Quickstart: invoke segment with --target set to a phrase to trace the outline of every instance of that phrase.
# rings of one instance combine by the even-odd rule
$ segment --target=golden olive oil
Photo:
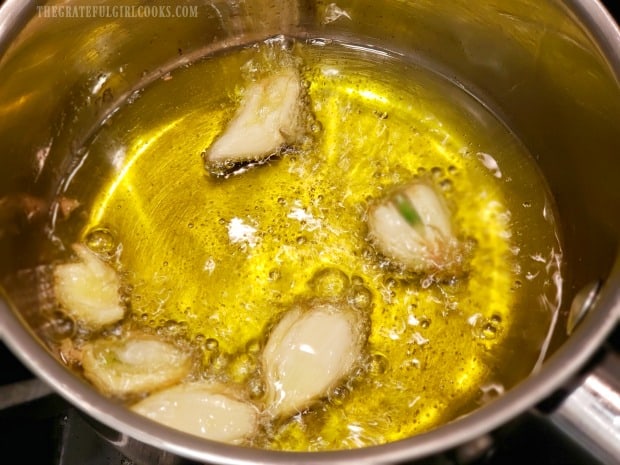
[[[300,42],[276,40],[211,55],[150,84],[106,121],[88,145],[85,160],[72,175],[66,196],[78,198],[87,214],[57,225],[56,232],[66,244],[81,241],[100,253],[115,253],[126,288],[129,313],[124,326],[146,326],[165,336],[187,341],[200,355],[200,368],[193,376],[213,378],[241,387],[260,408],[263,397],[260,356],[271,326],[294,303],[335,293],[370,316],[371,326],[364,359],[350,378],[310,409],[291,418],[264,422],[249,443],[258,447],[289,450],[323,450],[361,447],[404,438],[436,427],[467,413],[528,375],[538,362],[558,301],[560,247],[555,229],[552,202],[530,154],[488,109],[454,83],[425,68],[384,52],[323,40]],[[292,57],[300,68],[309,102],[309,138],[297,149],[222,179],[207,174],[201,156],[231,119],[249,82]],[[365,221],[369,207],[400,186],[421,178],[430,181],[446,198],[459,239],[470,246],[468,273],[457,279],[439,281],[401,271],[374,250],[368,241]]]

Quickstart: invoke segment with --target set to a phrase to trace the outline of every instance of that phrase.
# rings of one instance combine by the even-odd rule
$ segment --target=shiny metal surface
[[[537,158],[558,202],[571,273],[564,287],[569,301],[584,284],[601,278],[604,282],[596,302],[567,342],[561,334],[554,345],[555,352],[540,371],[486,407],[441,428],[404,441],[362,450],[303,454],[279,453],[236,447],[201,440],[148,421],[104,397],[57,362],[36,338],[36,303],[32,304],[32,289],[5,289],[0,304],[0,335],[29,368],[73,404],[105,427],[111,441],[130,457],[147,457],[146,463],[164,455],[174,464],[183,461],[179,457],[201,462],[228,464],[279,463],[373,464],[426,459],[485,435],[528,409],[563,385],[590,359],[620,319],[620,262],[614,265],[620,239],[620,216],[620,194],[618,190],[620,141],[617,126],[620,116],[620,31],[598,2],[589,0],[541,1],[533,0],[455,1],[385,1],[379,11],[376,2],[362,0],[337,2],[354,20],[325,21],[326,2],[283,3],[276,1],[209,2],[197,23],[171,22],[165,24],[165,36],[160,23],[145,21],[81,21],[56,23],[35,17],[20,35],[23,19],[34,11],[35,1],[7,0],[0,10],[0,123],[0,195],[28,190],[41,194],[52,192],[72,150],[111,107],[85,103],[102,101],[93,84],[99,75],[109,75],[118,99],[144,84],[142,72],[155,79],[165,73],[166,65],[177,59],[179,43],[188,62],[209,50],[247,42],[286,31],[302,37],[307,34],[353,40],[363,44],[374,44],[426,63],[454,79],[492,107],[510,125]],[[19,234],[0,236],[0,278],[35,265],[36,252],[21,250]],[[588,395],[599,393],[590,385]]]
[[[576,440],[580,445],[603,463],[610,464],[617,464],[620,457],[620,355],[613,353],[608,353],[605,358],[585,379],[582,384],[569,396],[565,400],[551,416],[551,421],[561,429]]]
[[[567,333],[568,335],[572,334],[580,322],[591,308],[593,306],[601,284],[600,282],[594,282],[587,285],[577,293],[571,304],[567,320]]]
[[[46,396],[55,391],[52,388],[38,379],[32,379],[4,386],[0,386],[0,410],[8,408]]]

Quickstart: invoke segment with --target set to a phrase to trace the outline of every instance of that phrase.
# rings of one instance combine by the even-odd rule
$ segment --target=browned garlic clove
[[[283,69],[277,73],[252,84],[246,89],[240,106],[225,130],[208,149],[204,154],[205,166],[210,173],[217,175],[225,175],[241,163],[262,161],[279,152],[283,146],[295,144],[305,131],[302,119],[303,108],[302,85],[298,71],[292,67]]]
[[[96,330],[123,319],[124,311],[120,298],[120,280],[114,269],[103,261],[85,246],[80,244],[74,244],[73,249],[81,261],[74,263],[67,263],[56,266],[53,273],[54,277],[54,291],[57,299],[63,310],[80,324],[91,330]]]
[[[369,239],[383,255],[411,271],[433,275],[458,274],[463,261],[461,245],[455,235],[450,212],[442,195],[427,181],[416,181],[395,193],[370,209],[368,217]]]
[[[306,309],[297,307],[288,312],[276,326],[270,336],[263,353],[262,358],[266,384],[266,410],[275,417],[289,415],[303,410],[318,398],[324,396],[350,373],[355,364],[359,361],[366,338],[366,325],[361,315],[346,304],[320,303]]]
[[[129,336],[123,339],[101,339],[85,344],[83,348],[82,361],[85,377],[104,393],[118,397],[146,393],[175,384],[188,374],[191,368],[191,358],[187,353],[173,345],[153,336],[140,334]]]
[[[217,383],[200,382],[191,384],[175,386],[156,393],[130,407],[136,412],[160,423],[197,436],[212,440],[234,444],[239,444],[256,432],[258,421],[258,409],[248,402],[242,400],[233,394],[228,386]]]

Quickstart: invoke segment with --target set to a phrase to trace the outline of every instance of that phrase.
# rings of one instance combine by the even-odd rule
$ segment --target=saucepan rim
[[[423,458],[458,446],[483,435],[505,424],[549,396],[578,372],[603,344],[620,319],[620,258],[618,258],[597,299],[595,307],[586,317],[576,331],[545,363],[540,371],[526,379],[494,401],[452,422],[425,433],[383,445],[351,450],[320,452],[292,452],[272,451],[229,445],[202,439],[168,428],[134,413],[122,405],[105,397],[84,381],[70,372],[49,353],[37,339],[21,316],[10,309],[8,304],[0,299],[0,335],[5,343],[30,370],[70,403],[97,421],[140,442],[191,460],[234,465],[259,463],[288,464],[300,463],[359,464],[392,463]],[[565,0],[564,4],[583,26],[606,60],[618,83],[620,83],[620,30],[610,15],[597,0]],[[0,10],[0,55],[17,28],[32,15],[36,5],[34,1],[7,0]]]

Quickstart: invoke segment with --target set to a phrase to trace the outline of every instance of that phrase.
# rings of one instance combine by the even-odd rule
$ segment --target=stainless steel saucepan
[[[607,464],[620,463],[620,365],[617,354],[605,350],[605,342],[620,317],[620,30],[597,0],[263,0],[175,0],[168,7],[197,8],[200,14],[193,18],[126,18],[113,8],[153,3],[134,0],[97,2],[110,8],[103,17],[54,17],[53,5],[85,7],[87,2],[67,0],[42,4],[27,0],[7,0],[0,9],[0,281],[0,333],[5,344],[42,380],[98,424],[100,432],[131,458],[144,463],[180,463],[184,460],[221,464],[282,463],[342,463],[359,464],[408,462],[455,463],[475,458],[492,440],[494,432],[534,407]],[[143,72],[166,74],[165,64],[178,61],[181,52],[187,63],[204,53],[281,34],[304,38],[321,37],[384,49],[431,65],[495,110],[534,155],[557,203],[565,251],[564,312],[553,349],[541,369],[496,400],[440,428],[398,442],[355,450],[313,453],[293,453],[258,450],[210,442],[156,424],[105,398],[51,355],[35,332],[41,324],[39,290],[36,280],[19,272],[37,268],[38,252],[29,247],[43,232],[50,202],[83,141],[119,101],[136,89]],[[95,84],[100,76],[114,79],[115,95],[99,95]]]

